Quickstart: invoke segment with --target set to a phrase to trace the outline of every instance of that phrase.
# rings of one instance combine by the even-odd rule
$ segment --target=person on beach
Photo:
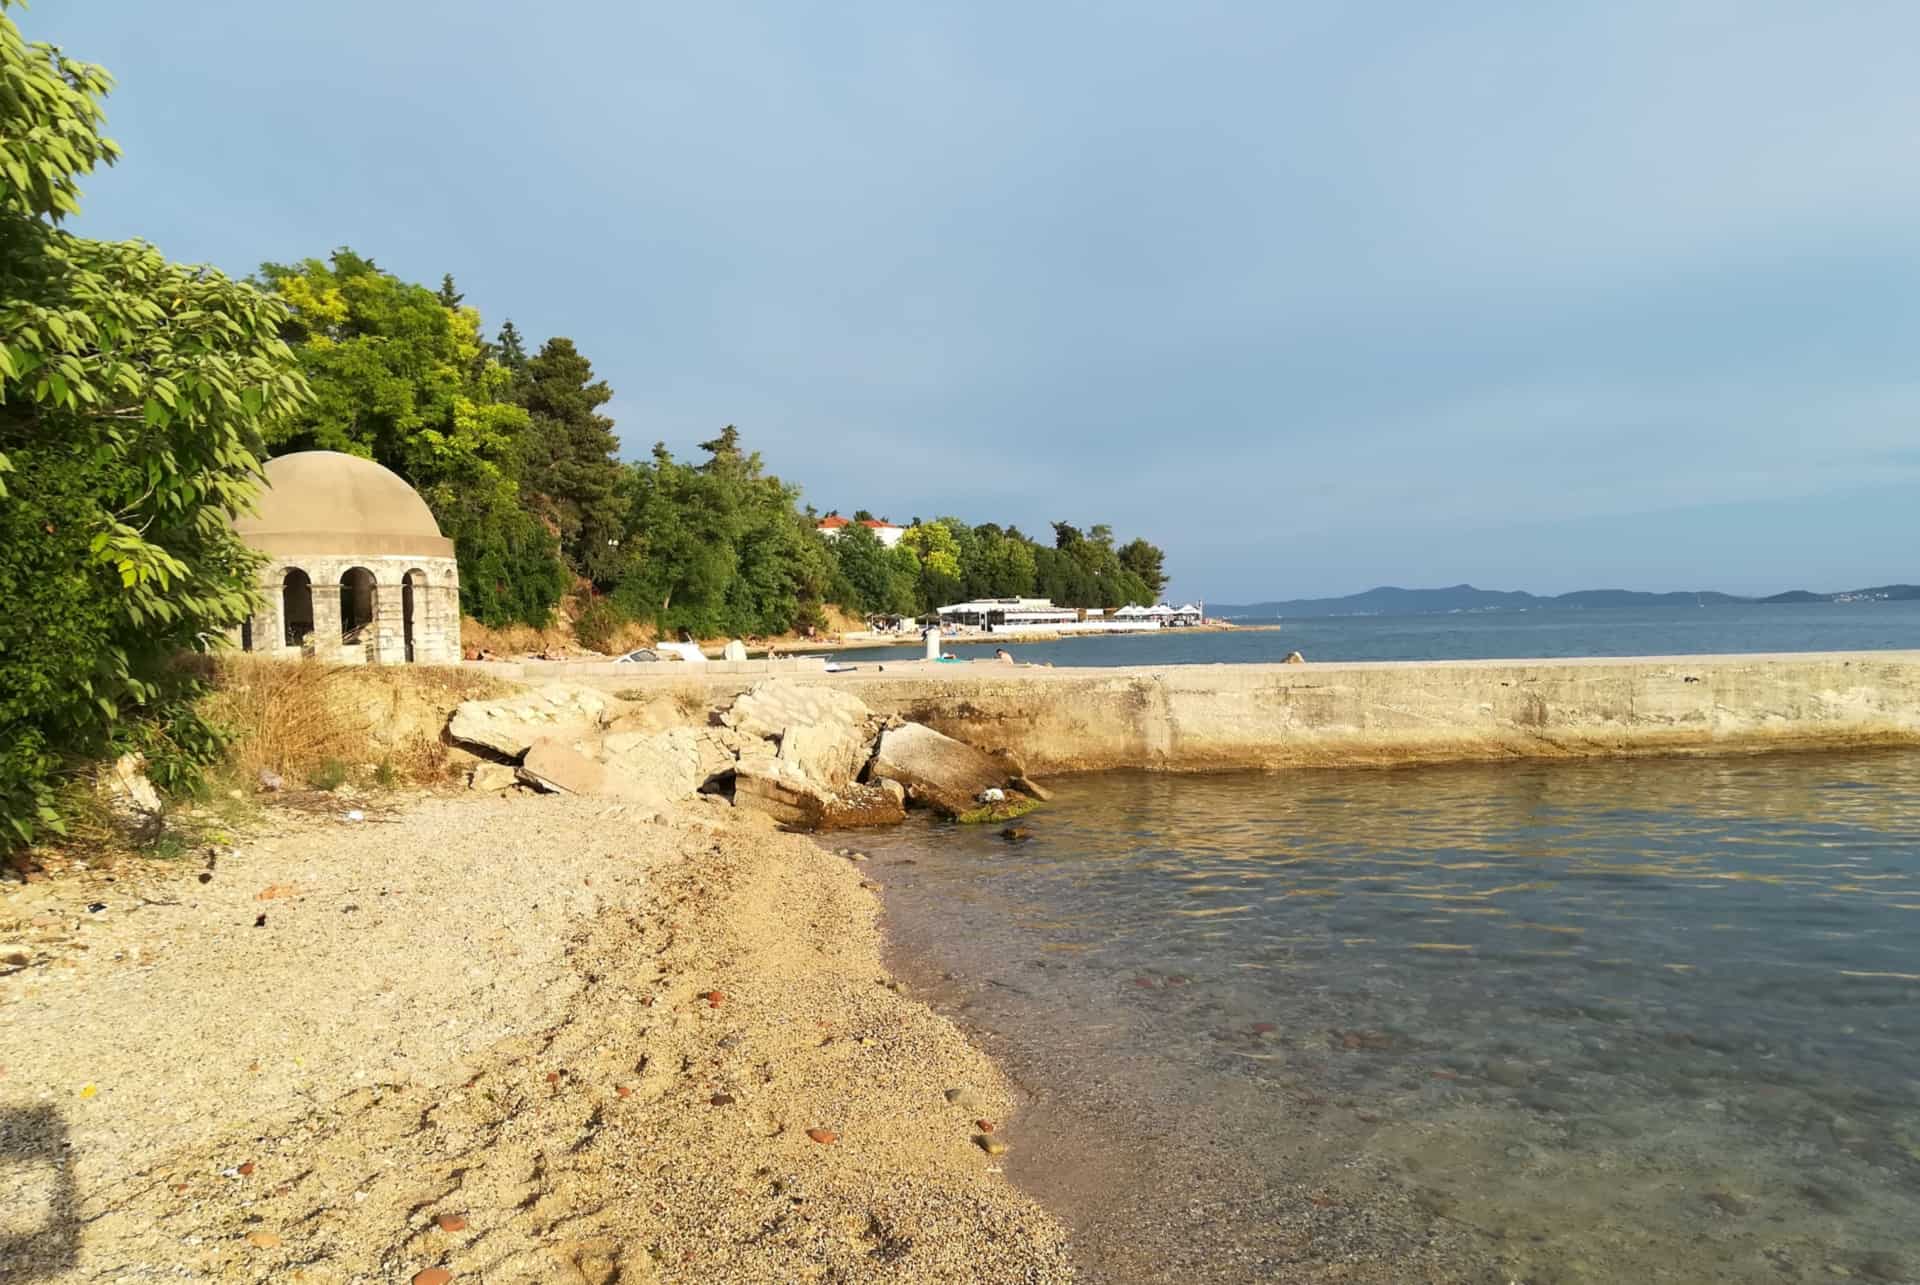
[[[995,657],[998,662],[1002,664],[1012,664],[1016,663],[1010,652],[1003,647],[996,649]]]

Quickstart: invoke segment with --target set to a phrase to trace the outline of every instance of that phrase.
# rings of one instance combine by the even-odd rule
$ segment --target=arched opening
[[[241,624],[241,648],[244,653],[251,653],[254,649],[254,620],[251,614]]]
[[[354,567],[343,573],[340,582],[340,602],[341,640],[344,646],[361,643],[374,620],[374,597],[375,581],[371,572],[364,568]]]
[[[405,661],[412,664],[416,659],[416,620],[425,607],[424,595],[429,583],[425,572],[419,569],[411,569],[404,575],[402,587],[402,611]]]
[[[297,568],[291,568],[283,576],[283,600],[284,646],[299,648],[314,629],[314,613],[310,579],[305,572]]]

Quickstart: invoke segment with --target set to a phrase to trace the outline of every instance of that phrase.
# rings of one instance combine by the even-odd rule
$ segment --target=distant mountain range
[[[1613,589],[1584,590],[1546,597],[1523,591],[1483,590],[1465,583],[1445,588],[1419,589],[1381,587],[1342,597],[1297,599],[1240,605],[1208,604],[1208,614],[1226,618],[1318,617],[1356,615],[1397,615],[1508,611],[1547,608],[1683,607],[1742,604],[1825,603],[1920,600],[1920,585],[1894,584],[1843,592],[1820,593],[1798,589],[1764,597],[1745,597],[1712,591],[1658,593]]]

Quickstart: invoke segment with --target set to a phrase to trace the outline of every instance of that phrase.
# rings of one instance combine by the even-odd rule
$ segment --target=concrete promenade
[[[1072,668],[1014,667],[992,663],[864,662],[855,673],[780,668],[800,682],[830,684],[856,691],[874,710],[923,722],[983,748],[1012,749],[1037,774],[1128,768],[1187,771],[1540,758],[1710,753],[1882,745],[1920,746],[1920,651],[1574,659]],[[713,667],[622,666],[618,687],[699,687],[716,700],[766,680],[768,672],[724,673]],[[524,680],[576,678],[558,664]],[[607,686],[613,679],[580,674],[577,679]]]

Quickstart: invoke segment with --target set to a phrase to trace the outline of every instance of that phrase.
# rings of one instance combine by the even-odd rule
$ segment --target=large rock
[[[469,775],[468,784],[470,789],[483,792],[490,792],[508,789],[517,783],[517,769],[509,765],[492,762],[481,762],[474,765]]]
[[[853,784],[832,791],[799,773],[790,762],[762,755],[742,757],[735,776],[735,807],[767,815],[784,826],[807,830],[824,830],[895,824],[904,820],[903,797],[878,786]]]
[[[516,772],[520,781],[541,791],[613,799],[641,805],[657,813],[667,811],[673,799],[656,780],[630,776],[609,769],[607,765],[572,745],[554,739],[540,739],[530,748]]]
[[[654,733],[620,732],[607,735],[601,743],[600,759],[610,775],[673,799],[688,797],[714,778],[732,770],[735,758],[714,731],[682,727]]]
[[[882,733],[870,775],[900,782],[911,798],[952,817],[974,809],[981,795],[989,789],[1004,788],[1010,783],[1007,765],[989,755],[920,724],[907,723]]]
[[[871,711],[859,698],[848,691],[827,686],[804,685],[788,679],[774,679],[757,684],[749,691],[736,698],[732,706],[721,716],[724,724],[748,734],[770,739],[779,737],[788,726],[815,724],[832,721],[862,723],[871,718]]]
[[[146,759],[142,754],[128,753],[122,755],[97,777],[97,788],[117,823],[140,838],[156,838],[163,825],[163,805],[157,791],[146,774]]]
[[[584,686],[556,683],[523,695],[498,700],[462,702],[456,709],[447,728],[452,739],[518,760],[540,739],[571,740],[596,733],[605,719],[610,703],[603,693]]]
[[[872,713],[853,693],[828,687],[807,686],[788,680],[773,680],[759,684],[738,698],[721,720],[736,733],[779,741],[778,757],[794,771],[831,792],[842,791],[857,780],[870,756]]]
[[[516,772],[520,780],[543,792],[598,796],[606,794],[608,782],[606,770],[599,762],[561,741],[541,738],[530,747]]]

